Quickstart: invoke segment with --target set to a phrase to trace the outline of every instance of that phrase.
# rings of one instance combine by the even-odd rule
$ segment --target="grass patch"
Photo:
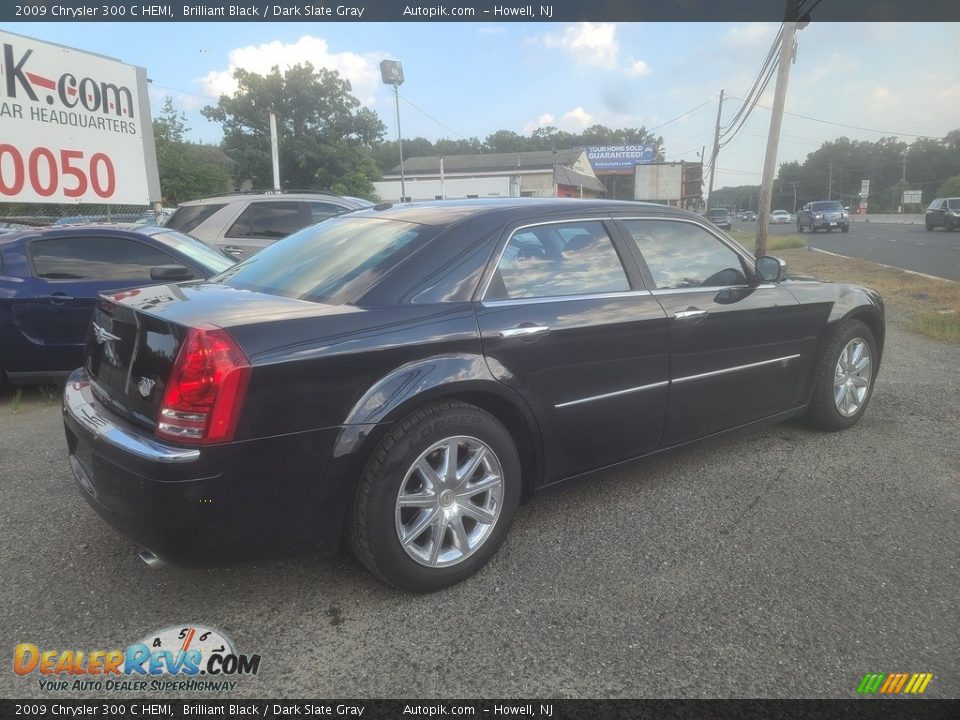
[[[38,389],[42,399],[48,404],[51,404],[58,393],[57,392],[58,389],[56,385],[41,384]]]
[[[807,242],[805,237],[796,233],[788,235],[768,235],[768,244],[767,253],[790,249],[807,247]],[[730,233],[737,241],[751,252],[755,252],[756,241],[755,234],[736,230]]]
[[[954,312],[926,312],[917,316],[912,325],[912,329],[919,333],[935,339],[950,342],[960,342],[960,313]]]
[[[13,396],[11,404],[13,414],[19,414],[20,410],[23,392],[23,388],[17,388]]]
[[[888,268],[866,260],[847,258],[817,252],[792,249],[781,253],[788,265],[788,273],[796,275],[810,275],[826,281],[847,282],[874,288],[883,296],[887,309],[888,320],[902,321],[911,330],[940,341],[960,342],[960,283],[926,277],[894,268]]]

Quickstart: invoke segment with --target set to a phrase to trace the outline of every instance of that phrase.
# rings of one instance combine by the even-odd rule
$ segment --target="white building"
[[[406,201],[445,199],[507,197],[599,197],[606,191],[605,186],[596,178],[584,149],[569,150],[479,154],[447,156],[442,158],[434,156],[404,159]],[[382,201],[393,202],[401,200],[400,165],[382,181],[374,183],[377,193]]]

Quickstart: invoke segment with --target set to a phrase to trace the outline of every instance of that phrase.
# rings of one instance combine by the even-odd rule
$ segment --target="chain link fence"
[[[169,217],[170,211],[166,210],[156,213],[150,205],[84,205],[0,203],[0,232],[5,232],[36,227],[46,227],[58,225],[90,223],[130,223],[148,225],[160,225]]]

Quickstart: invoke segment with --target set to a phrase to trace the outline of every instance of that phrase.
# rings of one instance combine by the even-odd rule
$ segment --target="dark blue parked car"
[[[230,267],[235,260],[191,237],[168,229],[124,224],[105,224],[43,228],[0,234],[0,383],[20,384],[65,379],[71,371],[81,365],[86,335],[98,293],[136,286],[208,278]]]

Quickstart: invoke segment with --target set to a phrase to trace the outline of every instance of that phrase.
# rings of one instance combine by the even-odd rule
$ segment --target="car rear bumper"
[[[291,555],[319,549],[331,550],[337,546],[348,495],[324,475],[339,429],[334,429],[198,448],[157,441],[149,432],[122,419],[103,407],[92,394],[85,371],[81,369],[71,375],[64,390],[63,415],[70,466],[82,496],[104,520],[138,545],[162,559],[183,565],[205,565],[219,562]]]

